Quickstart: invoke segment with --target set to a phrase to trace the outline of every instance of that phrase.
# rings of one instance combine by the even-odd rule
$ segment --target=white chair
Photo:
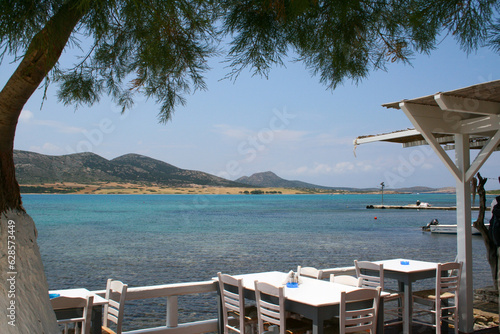
[[[298,266],[297,270],[297,274],[300,276],[304,276],[317,279],[322,279],[323,277],[323,271],[321,270],[319,270],[313,267],[304,267]]]
[[[278,287],[264,282],[255,281],[255,292],[257,305],[258,323],[258,333],[263,333],[269,329],[273,325],[279,326],[279,334],[287,334],[304,333],[312,329],[312,324],[304,321],[286,317],[285,306],[284,287],[282,286]]]
[[[362,285],[362,278],[360,277],[357,278],[349,275],[337,275],[331,274],[330,277],[330,282],[335,283],[352,286],[357,287],[361,287]]]
[[[85,298],[81,297],[70,297],[62,296],[51,299],[51,303],[54,310],[61,309],[81,309],[82,313],[82,317],[77,317],[65,319],[57,319],[58,324],[64,325],[64,329],[63,333],[68,334],[69,324],[74,323],[74,333],[77,334],[79,333],[79,328],[78,324],[81,324],[81,334],[89,334],[91,326],[91,319],[94,296],[90,295]]]
[[[221,298],[222,313],[224,328],[224,333],[228,334],[230,329],[231,330],[241,334],[245,334],[247,332],[252,332],[253,326],[257,321],[249,316],[245,314],[249,312],[245,305],[244,291],[242,279],[237,279],[229,275],[219,272],[217,273]],[[230,320],[233,318],[238,319],[237,324],[233,324]],[[249,329],[246,331],[246,325],[249,325]]]
[[[128,285],[121,282],[121,281],[110,279],[108,279],[107,282],[105,298],[109,301],[104,307],[103,320],[102,333],[115,334],[122,334],[122,329],[124,308],[126,296]],[[110,327],[111,323],[113,323],[117,326],[114,332]]]
[[[384,273],[383,264],[378,264],[367,261],[360,261],[354,260],[356,275],[361,281],[361,287],[366,288],[373,288],[380,287],[385,292],[390,293],[384,297],[384,316],[387,315],[393,316],[387,320],[384,319],[384,326],[402,324],[403,314],[404,296],[403,292],[390,290],[384,288]],[[386,304],[392,302],[392,304],[388,305]],[[396,306],[392,305],[397,302]]]
[[[339,307],[339,334],[352,333],[364,333],[368,332],[371,334],[376,334],[378,310],[381,288],[377,287],[376,289],[368,288],[360,289],[349,292],[342,291]],[[356,306],[363,302],[368,304],[368,306]]]
[[[436,333],[440,334],[442,322],[453,323],[455,333],[458,333],[458,294],[462,267],[462,263],[452,262],[438,265],[436,272],[436,278],[435,289],[419,291],[413,293],[413,301],[416,306],[413,309],[413,322],[416,323],[429,326],[436,328]],[[422,320],[421,317],[429,314],[433,315],[434,321],[433,323]],[[428,306],[430,308],[422,308],[419,304]]]

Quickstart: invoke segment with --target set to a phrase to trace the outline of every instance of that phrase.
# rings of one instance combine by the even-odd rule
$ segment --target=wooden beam
[[[439,158],[443,161],[445,165],[450,171],[457,181],[461,181],[461,175],[456,165],[437,141],[432,132],[432,128],[434,128],[431,123],[425,122],[424,123],[420,117],[414,117],[413,112],[418,112],[422,110],[421,105],[416,105],[411,103],[405,102],[401,102],[400,105],[401,110],[403,110],[408,118],[412,123],[415,127],[422,135],[437,154]]]
[[[481,100],[470,98],[465,98],[447,95],[443,93],[439,93],[434,96],[435,100],[439,106],[443,110],[464,113],[486,115],[496,115],[500,114],[500,103]]]
[[[466,182],[470,181],[479,170],[489,157],[497,148],[500,143],[500,130],[498,130],[488,141],[483,147],[479,153],[476,157],[471,165],[468,169],[465,175],[466,179]]]
[[[460,132],[462,133],[473,134],[484,133],[490,131],[496,131],[500,129],[500,115],[490,115],[490,116],[474,118],[463,120],[461,121]]]
[[[455,112],[444,111],[436,106],[425,105],[408,102],[401,102],[400,106],[402,110],[401,105],[411,105],[411,109],[412,119],[416,120],[423,127],[430,130],[433,133],[456,134],[461,133],[462,120],[464,119],[465,115]],[[421,132],[421,131],[417,128]]]

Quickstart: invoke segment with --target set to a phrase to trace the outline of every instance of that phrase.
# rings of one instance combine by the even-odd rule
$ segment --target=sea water
[[[456,235],[438,235],[422,232],[421,227],[436,218],[442,224],[456,224],[456,211],[365,209],[368,204],[381,204],[381,195],[23,195],[23,201],[28,213],[34,218],[38,231],[38,240],[50,290],[83,287],[92,290],[103,290],[108,278],[120,279],[131,287],[162,284],[210,280],[219,271],[230,274],[237,274],[275,270],[286,271],[296,269],[297,265],[325,268],[352,266],[354,260],[375,260],[402,258],[440,262],[453,261],[456,256]],[[165,298],[149,300],[126,302],[125,330],[165,325]],[[181,297],[179,301],[181,322],[212,318],[216,316],[215,296],[209,294]],[[413,194],[393,195],[385,194],[383,200],[386,205],[414,204],[418,200],[437,206],[455,206],[455,194]],[[473,236],[473,275],[475,288],[493,284],[481,236]],[[473,211],[473,221],[477,216],[477,211]],[[494,197],[488,197],[488,204]]]

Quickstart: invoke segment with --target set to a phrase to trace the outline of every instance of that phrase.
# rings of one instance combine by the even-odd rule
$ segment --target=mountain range
[[[276,187],[289,188],[312,189],[318,189],[342,191],[355,192],[360,192],[358,191],[367,192],[380,191],[380,188],[363,188],[341,187],[330,187],[313,184],[295,180],[293,181],[281,178],[271,171],[256,173],[250,176],[244,176],[237,179],[236,182],[242,183],[259,187]],[[400,188],[396,190],[399,192],[421,193],[436,192],[442,190],[440,189],[425,187],[411,187],[409,188]],[[445,188],[448,189],[442,191],[454,191],[454,189]]]
[[[153,183],[165,186],[181,186],[204,185],[224,187],[245,187],[246,185],[218,177],[204,172],[182,169],[156,159],[136,154],[127,154],[111,160],[106,159],[96,154],[87,152],[58,156],[50,156],[32,152],[15,150],[14,157],[17,181],[21,184],[36,184],[62,182],[86,183],[109,182]]]
[[[229,180],[204,172],[192,170],[182,169],[162,161],[138,154],[128,154],[109,160],[90,152],[80,153],[58,156],[51,156],[28,151],[14,150],[14,157],[17,181],[22,185],[32,185],[68,182],[85,184],[109,182],[128,183],[149,183],[167,187],[184,187],[201,186],[224,187],[254,187],[277,188],[312,189],[323,191],[331,190],[352,192],[359,191],[368,192],[381,190],[378,188],[368,188],[328,187],[295,180],[286,180],[269,171],[241,177],[234,181]],[[440,189],[424,187],[414,187],[397,189],[398,192],[436,192]],[[453,188],[446,192],[453,192]]]

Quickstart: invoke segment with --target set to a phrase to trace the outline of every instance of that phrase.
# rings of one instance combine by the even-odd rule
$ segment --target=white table
[[[80,297],[85,298],[90,295],[93,295],[94,297],[91,322],[92,322],[91,333],[101,333],[102,319],[102,306],[107,304],[108,300],[99,296],[84,288],[78,288],[74,289],[57,290],[49,291],[49,294],[59,294],[60,296],[71,297]],[[73,310],[69,304],[68,307],[63,309],[54,309],[56,316],[59,315],[65,318],[68,313],[74,314],[74,308]]]
[[[313,334],[323,334],[323,321],[331,318],[339,313],[339,307],[341,290],[348,292],[358,289],[354,287],[305,277],[301,277],[301,283],[298,288],[288,288],[285,284],[284,292],[286,299],[285,307],[287,311],[296,312],[313,321]],[[243,285],[246,291],[246,297],[250,299],[255,299],[254,291],[255,291],[254,281],[256,280],[269,283],[278,286],[282,286],[288,274],[280,272],[265,272],[263,273],[257,273],[241,275],[235,275],[234,278],[243,278]],[[379,313],[378,326],[379,324],[380,334],[383,330],[383,321],[379,321],[383,318],[383,303],[381,302],[381,309]]]
[[[383,264],[384,272],[384,277],[396,279],[398,281],[399,289],[404,292],[404,303],[403,326],[403,332],[406,334],[410,334],[412,331],[412,310],[413,306],[412,291],[412,283],[421,279],[431,278],[436,276],[437,263],[422,261],[403,259],[393,259],[389,260],[377,261],[374,263]],[[406,262],[409,264],[401,264]]]

